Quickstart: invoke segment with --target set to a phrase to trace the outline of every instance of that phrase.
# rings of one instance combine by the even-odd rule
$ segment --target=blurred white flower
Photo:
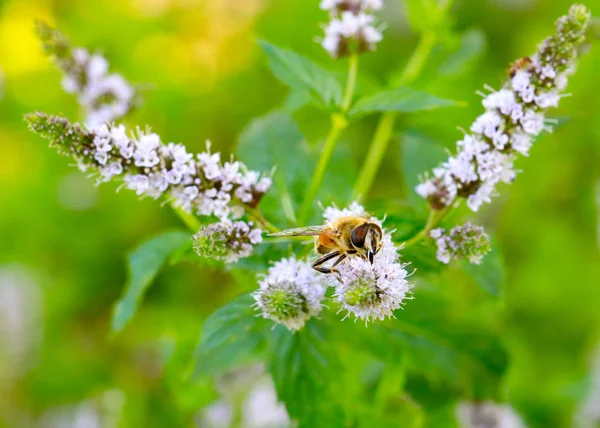
[[[513,408],[506,404],[500,404],[489,401],[476,403],[463,401],[459,403],[456,409],[456,417],[461,428],[526,428],[519,415],[515,412]]]
[[[380,29],[374,26],[374,18],[371,13],[382,8],[383,0],[321,0],[320,8],[329,12],[331,20],[324,28],[325,35],[320,44],[335,58],[346,56],[352,53],[360,53],[374,50],[377,43],[381,41],[383,37]]]
[[[37,347],[42,340],[43,332],[43,318],[42,295],[34,275],[27,267],[15,264],[0,265],[0,383],[7,378],[17,377],[30,367],[32,360],[36,357]]]

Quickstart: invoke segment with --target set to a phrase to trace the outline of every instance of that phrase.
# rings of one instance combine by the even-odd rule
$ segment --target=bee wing
[[[325,226],[321,225],[319,226],[310,226],[298,228],[288,229],[275,233],[268,234],[268,236],[314,236],[318,235],[323,232]]]

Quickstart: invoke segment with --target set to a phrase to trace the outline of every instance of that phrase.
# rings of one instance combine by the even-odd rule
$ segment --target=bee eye
[[[363,248],[365,243],[366,237],[370,229],[369,224],[364,224],[357,227],[352,231],[351,236],[351,241],[353,245],[357,248]]]

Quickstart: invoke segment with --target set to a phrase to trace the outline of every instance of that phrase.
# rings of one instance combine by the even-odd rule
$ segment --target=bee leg
[[[322,273],[330,273],[330,269],[329,268],[321,267],[321,265],[334,258],[340,255],[340,251],[334,251],[332,252],[327,254],[319,258],[312,263],[312,268]]]
[[[338,269],[334,268],[345,259],[347,258],[347,254],[341,254],[339,258],[334,262],[330,268],[330,272],[335,275],[336,279],[341,283],[343,284],[343,280],[340,273]]]
[[[314,269],[321,273],[328,274],[333,274],[340,283],[343,283],[340,273],[335,267],[345,259],[347,258],[346,253],[342,254],[341,255],[339,251],[335,251],[320,258],[315,261],[312,265],[313,269]],[[329,267],[323,267],[319,265],[321,265],[329,260],[338,256],[339,256],[335,262]]]

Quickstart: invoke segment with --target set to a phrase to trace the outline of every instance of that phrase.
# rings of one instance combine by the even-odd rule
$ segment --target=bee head
[[[381,241],[383,234],[381,227],[379,225],[372,223],[366,223],[355,228],[352,233],[351,236],[352,245],[357,249],[359,255],[364,259],[368,260],[372,264],[374,261],[374,256],[377,254],[381,247]]]

